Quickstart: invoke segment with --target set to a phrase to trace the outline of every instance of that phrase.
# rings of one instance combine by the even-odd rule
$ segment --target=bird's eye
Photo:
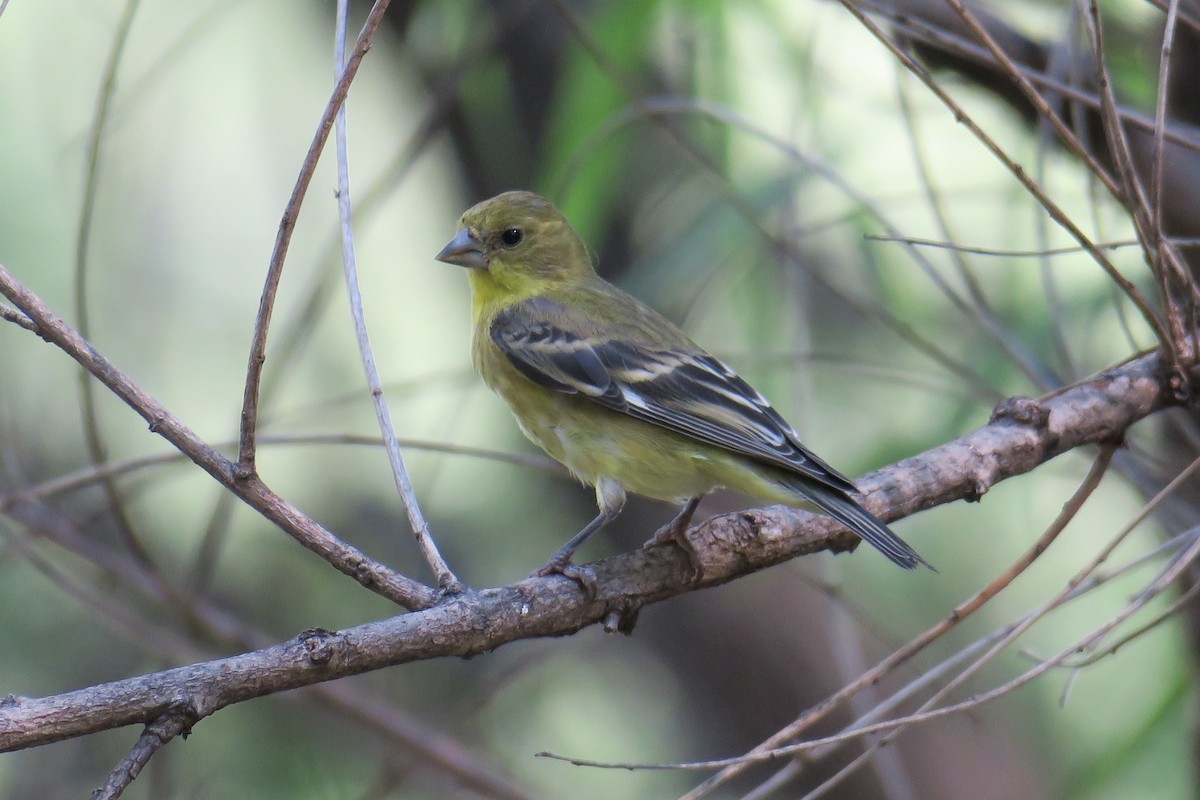
[[[503,231],[501,235],[501,240],[505,246],[512,247],[520,243],[523,237],[523,233],[520,228],[513,227]]]

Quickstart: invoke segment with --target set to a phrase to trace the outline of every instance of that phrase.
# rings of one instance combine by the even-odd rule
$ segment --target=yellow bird
[[[563,574],[589,586],[590,576],[571,563],[572,554],[587,538],[618,516],[628,492],[684,504],[681,512],[654,537],[657,543],[682,536],[702,495],[721,487],[788,505],[811,503],[849,528],[899,566],[909,569],[927,562],[854,499],[855,485],[812,453],[762,395],[657,312],[596,274],[586,245],[552,204],[534,193],[514,191],[481,202],[464,213],[457,234],[435,258],[466,268],[472,296],[473,364],[487,385],[508,403],[525,435],[594,489],[600,513],[562,547],[535,575]]]

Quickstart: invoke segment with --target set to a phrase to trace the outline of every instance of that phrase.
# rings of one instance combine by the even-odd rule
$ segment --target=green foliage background
[[[594,248],[602,272],[671,316],[763,390],[818,452],[851,476],[924,450],[983,424],[997,399],[1046,390],[1030,373],[1070,382],[1153,343],[1146,330],[1123,333],[1107,280],[1086,257],[965,257],[1001,332],[989,335],[976,309],[957,310],[930,274],[965,296],[965,278],[950,252],[866,238],[889,232],[940,240],[934,197],[956,243],[1017,250],[1070,245],[1013,180],[837,3],[636,1],[623,3],[398,3],[349,94],[350,164],[366,315],[401,437],[531,455],[504,408],[470,375],[466,286],[462,274],[432,260],[467,205],[501,190],[524,187],[550,195]],[[668,762],[729,756],[752,746],[994,577],[1038,536],[1087,471],[1089,454],[1072,454],[993,490],[980,505],[940,507],[896,525],[941,572],[901,574],[874,553],[804,559],[730,585],[645,610],[632,639],[588,631],[564,641],[527,641],[470,661],[412,665],[348,681],[380,702],[460,741],[535,797],[674,797],[700,780],[694,772],[587,770],[533,757],[541,750],[602,760]],[[86,255],[86,305],[94,345],[210,442],[235,438],[252,322],[280,215],[332,84],[332,4],[263,0],[183,4],[144,0],[137,9],[101,144],[96,214]],[[843,784],[835,796],[1126,798],[1193,796],[1193,665],[1180,628],[1171,622],[1087,670],[1054,673],[967,717],[926,724],[888,751],[894,759]],[[74,324],[75,250],[88,146],[102,71],[124,2],[12,2],[0,17],[0,260]],[[1,694],[47,695],[237,650],[207,637],[115,575],[53,544],[25,519],[0,517]],[[235,505],[218,514],[220,490],[200,471],[176,464],[132,473],[119,481],[137,531],[167,581],[229,610],[272,642],[312,627],[338,628],[396,611],[317,561],[254,513]],[[461,795],[366,726],[296,693],[228,708],[161,753],[126,797],[409,798]],[[268,355],[264,433],[280,435],[376,433],[340,285],[332,149],[323,158],[291,248]],[[405,459],[436,538],[459,575],[474,587],[519,580],[591,515],[591,494],[555,472],[409,446]],[[346,540],[408,574],[423,575],[381,450],[359,446],[267,445],[260,466],[268,483]],[[87,467],[75,365],[15,325],[0,325],[0,493]],[[1113,475],[1053,549],[976,619],[920,661],[920,670],[1032,608],[1055,591],[1140,506],[1140,496]],[[961,91],[970,113],[1103,240],[1130,238],[1122,213],[1088,185],[1078,164],[1048,149],[989,97]],[[82,796],[111,768],[136,735],[129,729],[0,757],[0,796],[18,798]],[[1055,614],[1021,641],[1034,657],[1054,652],[1123,607],[1134,584],[1117,582]],[[167,451],[128,408],[101,392],[100,421],[112,461]],[[121,552],[104,496],[93,487],[47,501],[85,539]],[[636,501],[617,527],[588,546],[584,558],[635,546],[672,512]],[[1012,652],[980,674],[966,691],[988,690],[1029,666],[1028,656]],[[1061,9],[1043,4],[1012,4],[1027,29],[1055,34]],[[1127,559],[1158,541],[1148,528],[1117,553]],[[1144,272],[1135,247],[1112,256],[1133,277]],[[1108,11],[1135,27],[1146,15],[1132,2]],[[1133,60],[1120,79],[1133,91],[1146,80]],[[739,507],[740,498],[716,498],[708,511]],[[921,337],[914,347],[888,319]],[[1051,277],[1063,308],[1046,300]],[[1005,350],[1029,353],[1024,369]]]

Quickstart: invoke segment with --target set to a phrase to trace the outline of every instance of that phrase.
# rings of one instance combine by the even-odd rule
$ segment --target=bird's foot
[[[683,550],[688,559],[691,583],[699,583],[704,578],[704,569],[694,547],[686,535],[690,520],[676,518],[659,528],[652,537],[643,544],[642,548],[646,549],[673,544]]]
[[[532,573],[529,577],[546,577],[552,575],[561,575],[574,581],[582,588],[589,600],[593,599],[597,596],[598,584],[597,577],[592,569],[572,563],[569,557],[565,558],[555,558]]]

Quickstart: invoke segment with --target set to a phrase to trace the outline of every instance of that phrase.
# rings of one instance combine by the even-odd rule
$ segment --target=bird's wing
[[[844,492],[856,492],[855,485],[806,449],[798,440],[798,436],[762,396],[722,362],[697,347],[658,347],[642,342],[643,337],[615,325],[613,331],[589,330],[586,335],[569,324],[563,306],[542,297],[520,302],[498,313],[490,327],[490,338],[516,368],[530,380],[554,391],[583,396],[606,407],[720,448],[765,461]]]

